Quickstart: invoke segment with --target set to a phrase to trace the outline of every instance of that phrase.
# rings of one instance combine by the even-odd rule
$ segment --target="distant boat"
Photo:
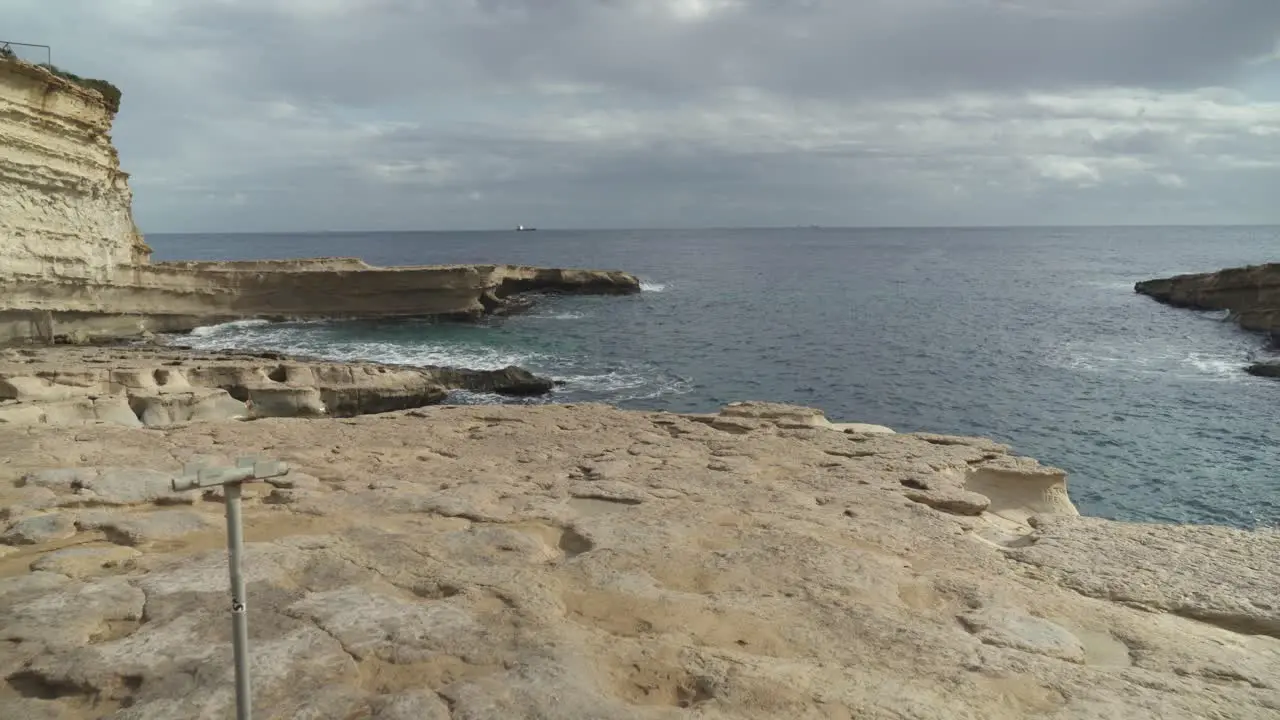
[[[518,225],[517,232],[527,232],[534,231],[537,229],[533,227],[527,227],[523,225]]]

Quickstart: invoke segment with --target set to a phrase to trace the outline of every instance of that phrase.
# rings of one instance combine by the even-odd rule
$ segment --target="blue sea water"
[[[1249,377],[1242,368],[1262,351],[1262,340],[1225,321],[1223,315],[1167,308],[1132,292],[1136,280],[1276,260],[1280,228],[1171,228],[845,229],[352,233],[244,235],[148,235],[158,260],[356,256],[374,264],[515,263],[631,270],[644,279],[646,291],[635,297],[548,297],[529,314],[467,326],[424,322],[240,323],[197,330],[189,342],[205,348],[265,348],[345,359],[487,367],[518,364],[565,381],[551,402],[605,401],[636,408],[707,412],[736,399],[765,399],[821,407],[832,419],[885,424],[901,430],[983,435],[1009,443],[1018,452],[1070,471],[1070,495],[1085,514],[1130,520],[1280,527],[1280,382]],[[481,403],[495,398],[459,397]]]

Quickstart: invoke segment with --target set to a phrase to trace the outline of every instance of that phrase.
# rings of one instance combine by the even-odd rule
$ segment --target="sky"
[[[135,193],[134,216],[143,232],[486,229],[526,226],[576,228],[838,225],[851,226],[1191,224],[1280,224],[1280,0],[0,0],[4,39],[51,45],[54,63],[77,74],[111,80],[124,94],[112,134]]]

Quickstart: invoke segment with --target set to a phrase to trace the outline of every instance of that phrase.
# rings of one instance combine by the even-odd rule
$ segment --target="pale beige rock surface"
[[[276,353],[204,353],[162,346],[136,347],[35,347],[0,349],[0,425],[81,425],[105,422],[130,426],[160,427],[182,423],[270,417],[342,417],[414,408],[444,401],[450,389],[463,389],[517,396],[544,394],[553,388],[552,382],[516,367],[485,371],[435,367],[418,368],[371,363],[340,363],[290,358]]]
[[[173,508],[147,490],[116,495],[141,504],[84,508],[78,488],[121,467],[175,473],[189,460],[215,461],[250,452],[294,463],[300,477],[247,501],[247,569],[256,701],[261,717],[296,718],[1117,718],[1273,718],[1280,714],[1280,631],[1275,623],[1280,585],[1280,538],[1276,533],[1124,524],[1075,516],[1066,498],[1064,476],[979,438],[838,431],[815,411],[739,404],[716,418],[621,411],[599,406],[439,407],[344,420],[277,419],[150,429],[109,425],[0,429],[0,506],[29,504],[80,514],[75,537],[18,547],[0,558],[0,603],[11,610],[0,624],[0,718],[226,718],[232,702],[226,567],[220,503],[198,500]],[[974,500],[961,506],[911,499],[920,493]]]

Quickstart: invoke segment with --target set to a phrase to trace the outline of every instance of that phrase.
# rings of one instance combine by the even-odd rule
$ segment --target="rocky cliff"
[[[1172,306],[1203,310],[1227,310],[1242,327],[1249,330],[1273,333],[1280,332],[1280,264],[1271,264],[1228,269],[1215,272],[1181,275],[1169,278],[1142,281],[1136,284],[1135,291]]]
[[[149,251],[132,221],[131,191],[110,138],[113,115],[101,95],[35,66],[12,60],[0,60],[0,194],[0,236],[3,240],[2,269],[7,279],[31,279],[53,284],[79,281],[110,282],[118,268],[146,262]]]
[[[471,317],[519,309],[521,294],[536,292],[636,293],[641,288],[636,277],[621,272],[494,265],[376,268],[354,259],[329,258],[263,262],[149,263],[150,250],[133,225],[130,188],[109,135],[114,114],[102,94],[20,61],[0,59],[0,288],[0,342],[16,339],[131,335],[146,331],[178,331],[209,323],[245,317],[290,318],[417,316]]]

